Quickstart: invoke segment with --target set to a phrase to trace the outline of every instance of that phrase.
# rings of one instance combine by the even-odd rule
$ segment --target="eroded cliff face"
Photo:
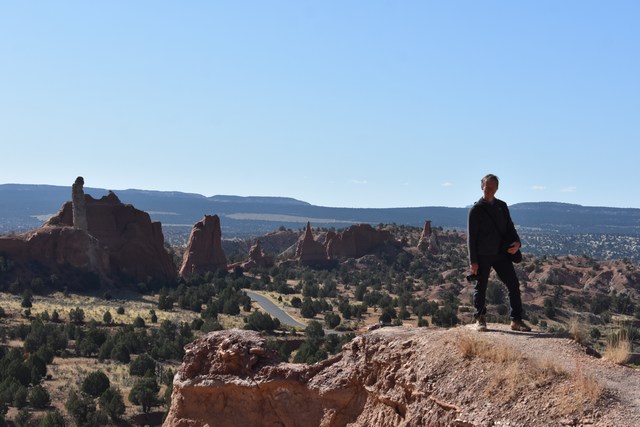
[[[275,352],[267,348],[265,339],[254,331],[228,330],[211,333],[188,346],[183,365],[174,378],[172,402],[164,427],[223,426],[280,426],[297,427],[320,426],[329,427],[346,426],[451,425],[458,415],[456,411],[429,398],[429,390],[417,370],[416,359],[421,357],[411,339],[391,339],[382,333],[358,337],[345,347],[339,355],[315,365],[280,363]]]
[[[160,222],[152,222],[148,213],[137,209],[131,205],[122,203],[114,192],[110,192],[105,196],[99,199],[95,199],[89,195],[84,195],[84,206],[86,226],[86,232],[98,241],[100,245],[108,255],[110,262],[110,276],[138,282],[146,282],[150,280],[170,281],[176,279],[176,269],[170,256],[164,246],[164,237]],[[67,202],[56,215],[49,220],[47,226],[63,226],[72,227],[83,230],[73,222],[78,218],[78,214],[74,210],[74,202]]]
[[[99,278],[106,278],[110,271],[110,262],[108,254],[95,237],[89,235],[86,231],[67,226],[44,226],[34,230],[17,235],[6,237],[0,237],[0,255],[9,258],[13,266],[11,273],[15,274],[10,280],[20,279],[27,282],[33,278],[42,275],[48,276],[55,275],[66,281],[68,288],[73,289],[81,285],[73,280],[74,274],[69,275],[71,269],[77,272],[93,273]]]
[[[297,242],[295,257],[302,265],[317,266],[323,266],[330,265],[339,259],[352,258],[359,258],[385,248],[400,248],[403,244],[396,240],[389,231],[375,229],[368,224],[356,224],[338,233],[330,231],[326,233],[323,243],[314,239],[310,223],[308,222],[304,233]]]
[[[536,427],[555,425],[584,425],[597,426],[640,425],[640,398],[636,392],[640,386],[640,372],[589,356],[582,346],[571,340],[540,333],[513,333],[506,325],[490,324],[490,332],[480,334],[467,327],[448,329],[434,328],[386,327],[355,337],[337,356],[313,365],[281,363],[276,353],[267,347],[267,339],[252,331],[232,330],[213,332],[188,345],[183,364],[174,378],[171,406],[164,427],[245,427],[280,426],[285,427],[446,426],[465,427],[502,425]]]

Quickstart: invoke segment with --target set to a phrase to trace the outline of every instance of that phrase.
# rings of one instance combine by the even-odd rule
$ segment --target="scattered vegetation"
[[[63,278],[54,277],[26,282],[2,283],[2,288],[11,291],[0,298],[0,426],[9,407],[13,423],[53,425],[72,422],[78,425],[103,425],[142,413],[162,412],[170,396],[172,372],[183,358],[185,345],[206,332],[232,327],[237,327],[263,332],[283,359],[298,363],[315,363],[336,353],[358,333],[373,324],[451,327],[472,321],[471,288],[464,279],[468,269],[464,236],[460,232],[435,229],[441,239],[439,254],[414,251],[421,229],[406,226],[380,225],[408,243],[405,249],[345,261],[327,269],[314,269],[287,262],[268,269],[209,273],[173,283],[137,283],[134,291],[101,290],[81,294],[65,289]],[[633,319],[640,319],[640,305],[637,294],[640,270],[628,260],[598,261],[589,257],[528,257],[518,266],[528,320],[540,330],[571,337],[583,345],[593,347],[615,363],[627,364],[640,337]],[[488,385],[504,391],[506,400],[520,392],[521,377],[531,384],[542,384],[559,378],[571,382],[587,401],[596,401],[602,393],[601,387],[579,369],[568,373],[551,364],[533,365],[520,352],[463,336],[459,348],[464,357],[485,359],[503,367]],[[254,304],[244,292],[247,288],[262,293],[308,327],[302,331],[286,326]],[[508,322],[508,298],[503,285],[493,276],[487,290],[490,322]],[[611,290],[609,272],[624,278],[629,285]],[[11,270],[12,260],[0,256],[0,269]],[[571,277],[582,280],[579,287]],[[86,288],[92,289],[91,276]]]

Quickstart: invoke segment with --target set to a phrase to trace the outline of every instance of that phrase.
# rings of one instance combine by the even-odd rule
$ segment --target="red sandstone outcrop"
[[[242,268],[249,269],[259,267],[268,268],[273,266],[274,262],[273,258],[267,255],[262,248],[259,240],[258,239],[254,245],[251,248],[249,252],[249,259],[241,264]]]
[[[164,237],[160,222],[152,222],[148,213],[137,209],[129,204],[123,204],[111,190],[107,195],[99,199],[95,199],[89,195],[84,195],[87,227],[87,232],[96,239],[108,254],[110,262],[110,273],[116,277],[121,277],[139,282],[146,282],[150,280],[170,281],[176,279],[176,271],[171,257],[164,247]],[[74,227],[74,208],[72,202],[67,202],[57,214],[48,221],[48,226],[63,226]]]
[[[395,240],[394,236],[388,230],[377,230],[368,224],[358,224],[351,226],[339,233],[328,232],[325,243],[325,251],[329,259],[348,258],[359,258],[369,254],[387,244],[390,244],[396,247],[402,247],[401,242]]]
[[[308,222],[304,234],[298,241],[295,253],[295,257],[302,265],[319,266],[327,265],[339,259],[350,258],[359,258],[371,254],[377,250],[387,247],[402,248],[402,242],[396,240],[390,231],[384,230],[378,230],[367,224],[356,224],[338,233],[329,230],[324,237],[324,243],[314,239],[310,224]]]
[[[37,274],[65,274],[69,268],[97,274],[100,279],[107,282],[113,279],[145,282],[152,280],[169,281],[175,279],[176,273],[171,257],[164,247],[164,239],[160,222],[152,222],[147,213],[122,203],[113,192],[97,200],[82,191],[83,179],[79,176],[73,187],[71,202],[66,202],[58,213],[51,218],[44,226],[20,235],[0,238],[0,252],[17,263],[17,274],[24,279]],[[35,263],[40,265],[42,271],[33,272],[29,265]],[[67,283],[72,287],[78,287],[72,283]]]
[[[596,362],[575,342],[561,338],[532,339],[532,334],[512,334],[505,325],[492,325],[492,333],[481,336],[463,327],[453,330],[425,328],[383,328],[355,338],[337,355],[314,365],[280,363],[275,352],[267,346],[267,339],[252,331],[229,330],[210,333],[187,346],[183,363],[174,378],[171,406],[163,427],[230,426],[338,427],[393,426],[459,426],[512,425],[536,427],[554,425],[591,425],[595,426],[636,425],[640,420],[640,400],[635,392],[640,385],[640,375],[632,369]],[[579,386],[580,377],[593,378],[610,390],[606,394],[620,400],[613,404],[609,399],[589,400],[589,390]],[[504,349],[510,360],[505,362],[490,359],[491,351],[484,357],[463,346],[461,342],[476,343],[482,349]]]
[[[308,222],[303,236],[298,240],[295,253],[295,258],[303,265],[314,266],[326,264],[328,260],[324,245],[314,239],[310,223]]]
[[[72,289],[80,285],[67,278],[68,269],[94,273],[100,278],[105,279],[110,272],[109,255],[94,237],[89,235],[86,231],[67,226],[50,226],[46,225],[37,229],[9,237],[0,237],[0,254],[9,258],[14,266],[16,277],[28,282],[33,278],[45,272],[47,277],[52,275],[67,279],[67,286]],[[38,271],[34,272],[30,266],[35,264],[39,266]]]
[[[418,247],[421,251],[425,252],[429,252],[433,254],[439,253],[440,247],[438,239],[436,235],[433,231],[431,225],[431,220],[426,220],[424,226],[422,233],[418,243]]]
[[[87,231],[88,227],[85,196],[83,189],[84,181],[83,177],[78,177],[72,186],[73,227]]]
[[[227,269],[227,259],[222,246],[220,220],[217,215],[205,215],[204,218],[193,226],[183,258],[182,264],[180,270],[180,276],[187,277],[196,274],[203,274],[208,272]]]

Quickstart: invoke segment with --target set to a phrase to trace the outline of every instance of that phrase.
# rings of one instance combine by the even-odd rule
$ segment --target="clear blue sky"
[[[0,182],[69,185],[81,174],[87,186],[117,190],[131,188],[215,194],[281,196],[294,197],[317,205],[350,207],[467,206],[480,197],[479,179],[489,171],[502,178],[498,197],[510,204],[531,201],[556,201],[593,206],[640,207],[640,1],[368,1],[7,1],[0,2]]]

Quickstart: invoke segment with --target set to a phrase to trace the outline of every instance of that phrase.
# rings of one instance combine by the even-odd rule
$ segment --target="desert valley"
[[[60,210],[36,228],[6,231],[0,238],[0,425],[37,426],[155,425],[178,426],[214,425],[353,426],[459,426],[640,425],[640,356],[640,272],[637,234],[605,233],[609,229],[630,229],[628,224],[600,224],[576,234],[541,233],[533,227],[522,228],[524,261],[516,267],[531,333],[508,331],[508,298],[504,286],[493,276],[488,286],[489,333],[479,334],[469,327],[473,320],[464,227],[443,225],[431,217],[421,218],[419,226],[399,223],[341,223],[287,222],[247,238],[223,236],[227,217],[206,210],[184,233],[165,225],[134,205],[123,203],[115,191],[96,198],[84,192],[84,180],[78,176]],[[253,300],[255,293],[269,299],[275,310]]]

